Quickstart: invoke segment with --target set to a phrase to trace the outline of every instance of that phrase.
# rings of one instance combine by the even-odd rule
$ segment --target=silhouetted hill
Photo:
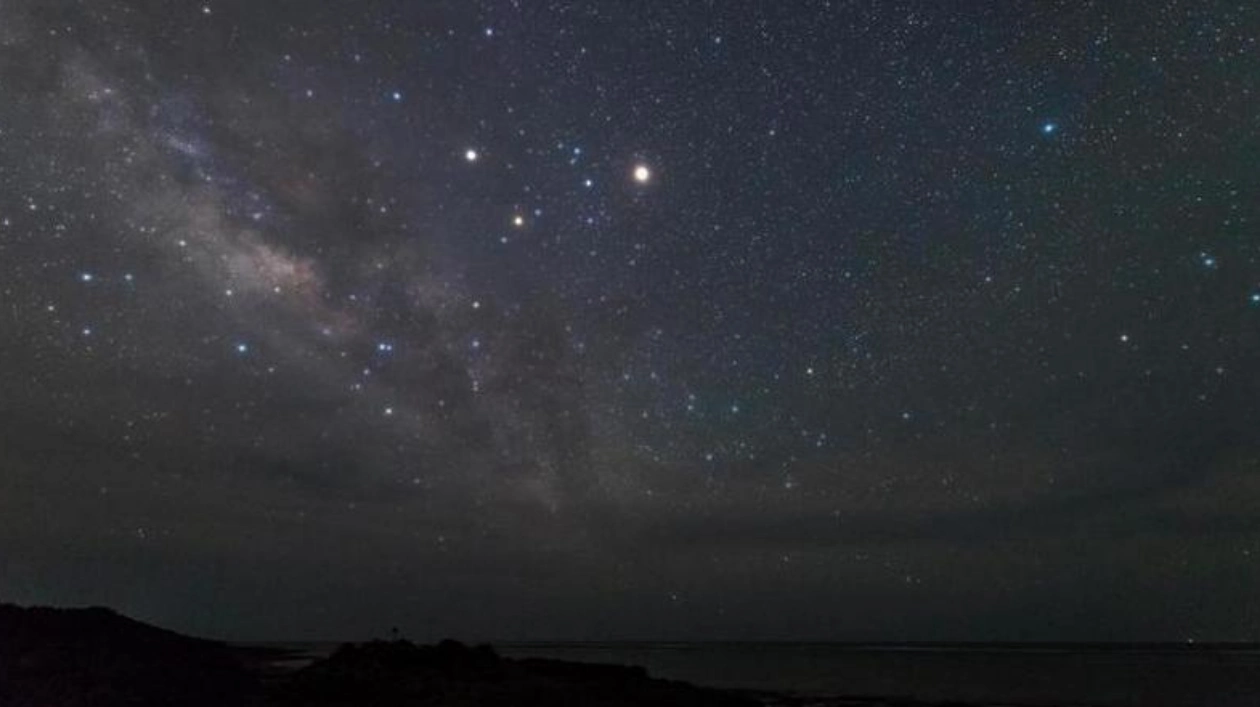
[[[129,619],[105,608],[71,609],[28,608],[0,604],[0,705],[7,707],[167,707],[173,705],[216,706],[244,704],[257,690],[256,681],[243,669],[226,646],[214,642],[191,638]]]
[[[284,706],[350,707],[360,705],[383,707],[426,705],[449,707],[543,707],[647,707],[750,707],[759,703],[722,691],[698,688],[689,684],[651,679],[643,668],[537,659],[503,659],[487,646],[471,648],[450,640],[428,648],[401,641],[345,645],[333,655],[302,670],[276,692],[274,700]]]
[[[509,706],[658,707],[751,707],[759,703],[730,693],[650,678],[643,668],[534,659],[513,660],[500,657],[488,645],[471,648],[450,640],[430,647],[399,641],[343,646],[330,657],[290,674],[270,674],[265,681],[243,666],[236,651],[223,644],[189,637],[132,620],[104,608],[74,609],[28,608],[0,604],[0,707],[244,707],[266,705],[281,707]]]

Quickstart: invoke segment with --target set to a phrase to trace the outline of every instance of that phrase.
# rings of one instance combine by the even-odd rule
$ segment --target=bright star
[[[1043,124],[1042,129],[1043,134],[1048,135],[1052,134],[1057,131],[1058,127],[1057,123],[1051,122],[1047,122]]]
[[[464,156],[466,161],[472,163],[477,162],[480,156],[477,150],[470,148],[465,151]]]
[[[518,214],[513,217],[513,225],[519,228],[525,226],[525,220],[523,216]]]
[[[87,272],[85,272],[80,274],[79,278],[82,282],[86,283],[94,281],[94,274]]]
[[[646,164],[640,164],[634,167],[633,177],[636,182],[640,184],[646,184],[650,182],[652,178],[652,171]]]
[[[246,354],[249,350],[248,344],[242,342],[235,345],[235,349],[238,354]]]
[[[401,102],[403,98],[403,94],[399,91],[394,91],[391,95],[392,99],[396,102]]]

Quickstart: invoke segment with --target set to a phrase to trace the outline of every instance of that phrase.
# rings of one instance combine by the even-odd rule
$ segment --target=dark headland
[[[505,659],[488,646],[469,647],[451,640],[429,647],[398,640],[344,646],[325,659],[291,672],[265,671],[269,655],[185,636],[138,622],[107,609],[48,609],[0,605],[0,705],[7,707],[168,707],[174,705],[205,707],[327,706],[332,707],[438,705],[461,707],[479,705],[631,707],[641,705],[661,707],[746,707],[765,703],[756,697],[650,678],[643,668],[535,659]]]
[[[0,707],[412,707],[508,707],[639,707],[894,707],[963,706],[964,702],[917,702],[912,699],[872,696],[816,696],[711,688],[652,676],[643,667],[502,655],[490,646],[469,646],[449,640],[428,647],[401,640],[346,644],[312,662],[296,661],[293,649],[234,645],[191,637],[136,621],[106,608],[71,609],[29,608],[0,604]],[[1134,644],[1115,654],[1115,646],[1088,644],[955,645],[887,646],[894,658],[902,651],[924,649],[938,657],[954,651],[983,656],[992,651],[1000,660],[991,664],[1011,666],[1032,682],[1049,679],[1010,659],[1013,654],[1045,652],[1085,656],[1100,652],[1107,663],[1138,661],[1137,666],[1182,666],[1221,662],[1235,646]],[[1226,665],[1214,674],[1226,676],[1226,683],[1212,688],[1228,699],[1213,704],[1255,704],[1240,696],[1253,693],[1250,679]],[[1179,693],[1152,700],[1150,690],[1121,699],[1115,695],[1097,704],[1202,704]],[[1162,655],[1171,651],[1202,656],[1172,663],[1141,663],[1144,650]],[[967,704],[1016,704],[973,694]],[[1044,696],[1027,704],[1086,704],[1079,700],[1055,701]],[[947,681],[966,678],[937,672],[923,679]],[[883,688],[911,690],[914,686],[884,683]],[[849,679],[861,683],[861,674],[848,672]],[[866,670],[878,670],[877,663],[862,663]]]

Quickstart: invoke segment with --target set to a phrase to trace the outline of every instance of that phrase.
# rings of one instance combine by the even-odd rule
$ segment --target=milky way
[[[0,16],[0,601],[107,604],[182,629],[240,638],[348,637],[403,627],[417,635],[504,638],[1256,639],[1260,546],[1260,357],[1260,12],[1242,3],[1011,3],[669,2],[185,2],[3,0]]]

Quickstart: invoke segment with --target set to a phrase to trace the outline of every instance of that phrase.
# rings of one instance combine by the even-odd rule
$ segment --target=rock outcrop
[[[450,640],[428,648],[401,641],[343,646],[331,656],[296,673],[274,696],[277,703],[286,707],[304,705],[325,707],[441,705],[445,707],[544,707],[582,706],[587,707],[751,707],[759,703],[730,693],[699,688],[688,684],[650,678],[643,668],[537,659],[502,659],[489,646],[469,647]]]

